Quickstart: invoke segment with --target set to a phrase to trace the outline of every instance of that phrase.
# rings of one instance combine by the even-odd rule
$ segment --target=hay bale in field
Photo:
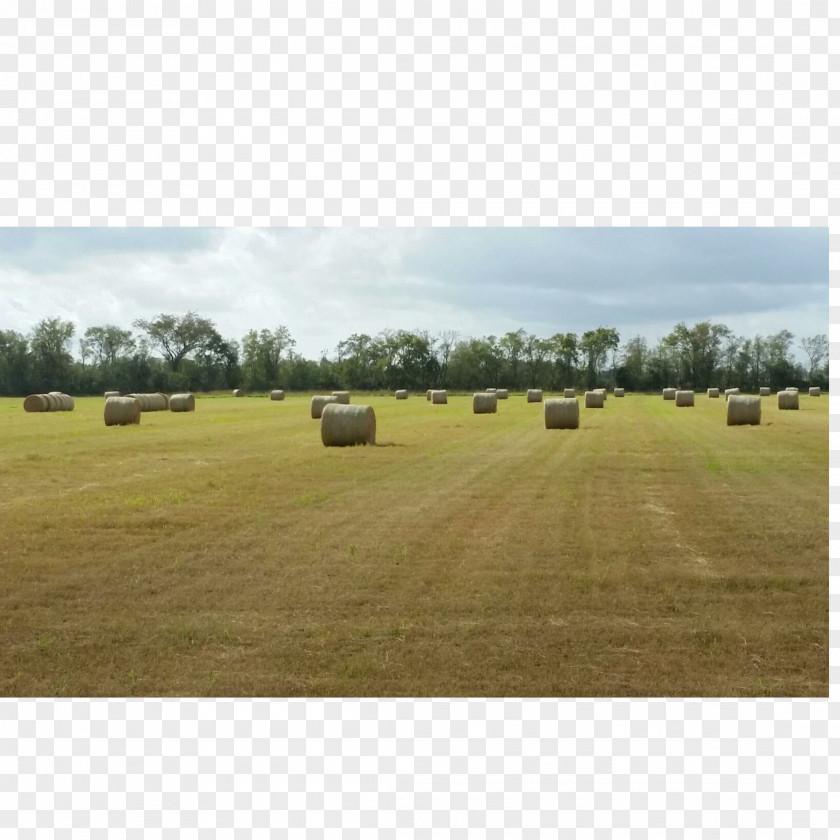
[[[771,391],[770,387],[766,387],[762,386],[759,390],[759,396],[763,397],[771,395]]]
[[[111,397],[105,400],[104,415],[104,421],[106,426],[139,424],[142,412],[140,402],[137,398],[126,396],[128,397]]]
[[[543,391],[540,389],[528,389],[526,395],[526,401],[529,403],[541,403],[543,400]]]
[[[625,389],[622,387],[615,387],[613,393],[615,398],[623,398],[625,394]]]
[[[760,397],[756,396],[734,394],[729,396],[727,403],[727,426],[740,425],[760,425],[761,415],[761,402]]]
[[[740,388],[728,388],[730,389],[725,389],[724,393],[725,395],[725,399],[728,401],[731,396],[740,394]]]
[[[49,392],[49,396],[54,398],[54,400],[57,404],[57,407],[53,410],[61,411],[72,410],[71,401],[70,397],[62,392]]]
[[[798,391],[785,390],[778,392],[777,396],[778,410],[799,410],[799,395]]]
[[[30,394],[25,399],[23,405],[25,411],[31,413],[37,413],[49,411],[49,404],[46,395],[42,394]]]
[[[595,388],[594,391],[602,394],[605,401],[606,401],[608,393],[606,388]]]
[[[707,398],[719,398],[719,388],[713,388],[711,387],[707,389]]]
[[[334,395],[314,395],[311,400],[311,419],[320,419],[326,405],[330,404],[334,404],[338,402]]]
[[[693,391],[687,390],[677,390],[675,397],[676,407],[683,407],[694,406],[695,403],[694,398],[695,396]]]
[[[332,403],[324,406],[321,419],[321,435],[324,446],[346,446],[375,444],[376,424],[375,414],[372,406]]]
[[[426,397],[427,401],[431,401],[431,396],[433,392],[433,389],[428,389],[426,393]]]
[[[475,393],[473,397],[473,414],[497,413],[497,397],[495,393]]]
[[[494,388],[486,388],[486,393],[496,393],[498,389]]]
[[[172,395],[169,399],[169,409],[173,412],[191,412],[195,410],[195,396],[191,393],[180,393]]]
[[[431,393],[431,403],[440,405],[441,404],[448,404],[447,394],[447,390],[433,390]]]
[[[120,391],[112,390],[104,392],[104,396],[106,400],[108,398],[111,397],[117,397],[121,396]]]
[[[790,392],[794,392],[799,393],[799,388],[795,386],[788,386],[785,390],[789,391]]]
[[[157,392],[156,396],[161,397],[164,403],[162,410],[169,410],[169,399],[170,399],[168,395],[162,392]]]
[[[395,398],[398,400],[408,400],[408,389],[399,389],[395,391]]]
[[[676,394],[676,388],[664,388],[662,392],[663,398],[665,400],[675,400]]]
[[[232,390],[232,395],[235,397],[244,397],[245,395],[245,390],[240,388],[239,388]]]
[[[564,398],[568,399],[576,397],[576,392],[574,388],[564,388]]]
[[[604,408],[604,394],[599,390],[595,391],[586,391],[584,395],[584,400],[585,408]]]
[[[576,398],[564,398],[548,398],[544,403],[544,420],[546,429],[577,429],[579,425],[579,404]]]
[[[507,400],[509,396],[508,389],[501,388],[496,390],[496,396],[498,400]]]
[[[340,404],[344,404],[345,405],[350,404],[350,392],[348,391],[338,390],[340,391],[333,391],[332,395],[336,397],[336,401]]]
[[[285,400],[285,392],[279,389],[275,389],[270,392],[270,401],[281,401]]]
[[[141,411],[146,412],[168,410],[168,399],[165,394],[159,393],[131,393],[126,396],[139,400]]]
[[[821,394],[821,388],[818,386],[810,386],[809,389],[809,396],[814,397],[819,397]]]

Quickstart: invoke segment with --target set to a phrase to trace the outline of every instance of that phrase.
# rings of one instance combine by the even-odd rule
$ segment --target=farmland
[[[352,397],[377,411],[376,447],[324,448],[306,394],[273,403],[267,396],[198,396],[195,413],[144,412],[140,426],[104,427],[102,398],[76,398],[75,411],[26,415],[20,399],[0,398],[0,693],[4,696],[828,696],[828,397],[800,396],[801,410],[779,412],[775,396],[763,399],[762,426],[726,427],[726,402],[697,394],[695,407],[681,408],[656,396],[609,397],[603,410],[581,408],[578,431],[546,431],[542,407],[513,392],[494,415],[473,415],[471,395],[450,395],[448,405],[430,405],[424,395]]]

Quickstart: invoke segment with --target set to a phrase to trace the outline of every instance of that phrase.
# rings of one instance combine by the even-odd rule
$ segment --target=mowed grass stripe
[[[725,428],[725,405],[681,409],[652,397],[608,398],[605,410],[583,410],[578,431],[545,431],[541,407],[513,394],[496,415],[472,415],[470,398],[451,396],[449,406],[430,406],[424,399],[352,398],[375,405],[382,447],[325,450],[306,398],[295,394],[282,404],[258,399],[200,399],[191,426],[175,416],[148,414],[145,436],[112,436],[101,424],[101,400],[80,406],[90,421],[73,441],[44,443],[44,428],[4,414],[22,447],[0,446],[0,465],[12,467],[21,499],[12,510],[17,543],[0,554],[7,647],[0,659],[6,693],[411,695],[810,694],[827,692],[827,579],[818,545],[793,558],[770,539],[760,544],[761,562],[748,566],[757,544],[741,511],[764,509],[763,485],[745,469],[751,464],[788,464],[774,479],[793,483],[791,518],[811,509],[827,478],[827,414],[785,419],[813,423],[748,430]],[[739,531],[743,555],[708,536]],[[722,504],[722,481],[748,498],[745,505]],[[29,471],[19,449],[40,453],[49,468]],[[58,469],[52,460],[59,446],[77,472]],[[755,432],[755,456],[743,458],[744,431]],[[803,451],[797,462],[784,442],[795,434]],[[709,468],[709,451],[719,454],[720,469]]]

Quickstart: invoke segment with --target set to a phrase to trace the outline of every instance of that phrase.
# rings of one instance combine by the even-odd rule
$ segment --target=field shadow
[[[407,444],[403,443],[389,442],[391,441],[379,442],[378,441],[372,445],[378,447],[396,447],[407,448]]]

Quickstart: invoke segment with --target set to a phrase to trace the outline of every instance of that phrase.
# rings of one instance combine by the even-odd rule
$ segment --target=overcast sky
[[[770,334],[786,327],[799,338],[828,332],[828,230],[796,228],[604,228],[386,229],[0,228],[0,328],[26,333],[42,318],[58,317],[75,322],[74,354],[85,328],[111,324],[130,330],[132,321],[162,313],[183,314],[190,310],[213,320],[223,337],[241,339],[249,329],[288,327],[300,353],[314,359],[354,332],[374,335],[384,329],[456,330],[462,337],[503,334],[521,327],[543,338],[567,330],[578,334],[598,326],[617,327],[622,342],[638,334],[655,343],[680,321],[724,323],[740,335]]]

